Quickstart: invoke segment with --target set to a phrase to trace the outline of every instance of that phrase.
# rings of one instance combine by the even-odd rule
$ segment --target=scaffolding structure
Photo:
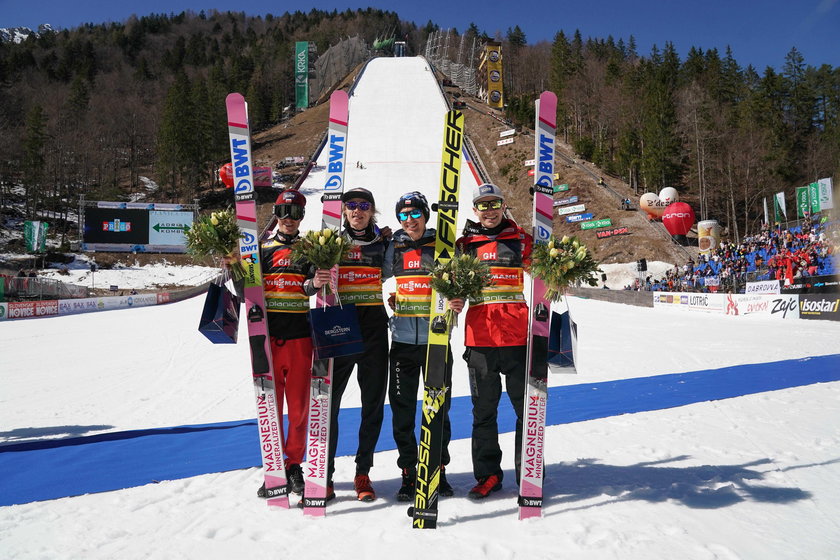
[[[466,35],[461,35],[457,50],[453,57],[455,34],[448,29],[434,31],[428,36],[424,51],[426,58],[449,80],[468,94],[474,96],[478,94],[476,79],[477,39],[473,36],[471,46],[467,46],[468,41]]]

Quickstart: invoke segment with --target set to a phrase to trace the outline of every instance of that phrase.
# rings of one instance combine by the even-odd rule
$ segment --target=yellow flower
[[[213,213],[211,216],[210,220],[213,226],[214,225],[215,226],[219,225],[219,220],[216,213]]]
[[[555,258],[553,257],[557,257],[559,253],[559,250],[555,248],[551,248],[549,252],[550,257]]]
[[[318,241],[319,244],[323,246],[326,242],[326,237],[322,235],[323,236],[319,236]]]
[[[449,280],[449,274],[445,272],[444,272],[441,277],[445,282],[448,282]]]
[[[325,228],[322,233],[323,237],[329,239],[332,234],[332,230],[328,228]]]
[[[554,248],[554,241],[555,241],[553,237],[549,240],[548,245],[549,250]]]
[[[561,244],[565,244],[569,242],[569,237],[564,235],[562,239],[561,240]]]

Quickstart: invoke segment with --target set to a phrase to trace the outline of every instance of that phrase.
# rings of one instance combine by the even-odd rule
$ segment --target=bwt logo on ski
[[[344,154],[345,148],[343,144],[346,140],[345,136],[337,134],[330,134],[329,157],[329,161],[327,167],[328,173],[332,174],[327,179],[325,185],[325,190],[339,190],[342,186],[342,181]]]
[[[538,169],[541,174],[547,174],[550,176],[553,172],[554,145],[553,138],[544,134],[540,134],[539,160]],[[551,186],[549,176],[549,184],[546,186]]]
[[[233,138],[231,141],[234,172],[234,176],[237,180],[234,189],[236,193],[245,193],[253,191],[253,187],[250,177],[251,173],[250,160],[250,156],[248,148],[248,140]]]

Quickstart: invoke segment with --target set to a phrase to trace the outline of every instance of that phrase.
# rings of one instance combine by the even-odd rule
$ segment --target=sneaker
[[[414,469],[403,468],[402,471],[402,484],[397,494],[397,501],[402,502],[414,501],[415,492],[416,472]]]
[[[454,491],[453,487],[449,484],[446,478],[445,471],[444,467],[442,465],[440,472],[438,491],[439,495],[446,497],[450,497],[454,495]]]
[[[298,494],[302,494],[305,485],[302,468],[299,464],[293,464],[288,466],[287,473],[289,488],[292,493]]]
[[[366,474],[357,474],[354,479],[354,488],[357,494],[358,501],[370,502],[375,500],[376,496],[371,484],[369,476]]]
[[[490,493],[501,489],[502,485],[500,477],[497,475],[488,475],[490,476],[483,477],[479,479],[477,484],[472,488],[468,494],[469,497],[475,500],[483,499],[489,496]]]

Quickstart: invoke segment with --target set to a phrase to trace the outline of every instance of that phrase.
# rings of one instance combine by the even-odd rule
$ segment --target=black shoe
[[[298,464],[293,464],[288,466],[287,471],[287,476],[290,492],[297,494],[302,494],[304,487],[304,481],[302,467]]]
[[[468,496],[473,499],[478,500],[488,497],[491,492],[494,492],[502,488],[501,478],[497,475],[490,475],[485,477],[480,478],[475,486],[469,491]]]
[[[413,469],[404,468],[402,471],[402,484],[397,494],[397,501],[402,502],[414,501],[415,493],[416,471]]]
[[[453,487],[449,484],[446,478],[444,467],[442,465],[440,473],[438,491],[440,496],[449,497],[454,496],[454,491]]]
[[[263,481],[263,483],[257,492],[257,496],[260,498],[266,498],[266,495],[265,484]]]

